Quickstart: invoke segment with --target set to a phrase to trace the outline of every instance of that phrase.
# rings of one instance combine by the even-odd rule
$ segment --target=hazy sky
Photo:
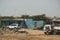
[[[0,0],[0,15],[5,16],[19,16],[27,14],[28,15],[33,15],[46,14],[48,16],[56,16],[60,17],[60,0]]]

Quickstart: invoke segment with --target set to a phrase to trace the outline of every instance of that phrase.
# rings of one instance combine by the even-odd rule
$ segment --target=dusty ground
[[[12,31],[1,32],[4,34],[0,34],[0,40],[60,40],[60,35],[46,35],[42,32],[44,31],[37,30],[25,29],[28,33],[29,34],[21,33],[15,33]]]

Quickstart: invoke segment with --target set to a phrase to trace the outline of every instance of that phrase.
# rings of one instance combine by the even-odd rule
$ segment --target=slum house
[[[24,18],[26,23],[28,27],[28,28],[32,28],[32,29],[36,27],[37,28],[41,28],[42,26],[42,29],[44,25],[48,23],[50,23],[51,19],[47,17],[43,14],[44,15],[38,15],[32,16],[28,17],[30,16],[26,17],[28,16],[23,16],[23,18]]]
[[[44,26],[45,23],[46,25],[47,21],[48,23],[50,19],[44,15],[38,15],[34,16],[27,16],[29,17],[23,16],[23,18],[19,17],[20,18],[16,17],[12,17],[3,19],[1,21],[2,26],[6,26],[11,24],[14,23],[18,23],[19,24],[21,28],[29,28],[34,29],[36,27],[40,28]],[[21,20],[22,19],[24,20]]]
[[[19,24],[20,28],[33,28],[34,27],[34,23],[33,19],[5,19],[1,20],[1,25],[4,27],[12,24],[15,23]]]
[[[0,17],[1,21],[0,19],[0,24],[1,28],[3,26],[11,25],[13,23],[17,23],[19,24],[24,20],[19,17],[15,17],[11,16],[12,17],[8,16],[2,16],[4,17]]]
[[[0,22],[1,24],[0,24],[2,27],[6,27],[7,25],[11,25],[11,24],[16,23],[19,24],[21,28],[31,28],[31,25],[32,27],[35,27],[33,26],[34,25],[32,19],[29,18],[27,19],[26,18],[14,17],[13,16],[12,17],[6,17],[6,16],[5,17],[1,17],[2,18]],[[32,25],[33,24],[33,25]]]
[[[42,15],[36,15],[31,17],[34,19],[35,22],[37,22],[37,21],[40,22],[38,23],[41,26],[41,24],[44,26],[45,24],[48,24],[51,23],[52,19],[46,16],[45,14],[42,14]],[[40,23],[42,23],[40,24]]]
[[[24,18],[26,24],[28,28],[30,28],[34,29],[36,27],[40,28],[43,27],[44,23],[44,21],[42,20],[35,20],[36,18],[35,19],[33,18],[37,16],[32,17],[34,16],[24,15],[21,17]],[[41,16],[40,14],[39,16]]]
[[[25,23],[23,19],[3,19],[1,22],[2,26],[5,27],[9,25],[17,23],[15,24],[19,24],[19,25],[22,29],[23,27],[26,28],[26,27]]]

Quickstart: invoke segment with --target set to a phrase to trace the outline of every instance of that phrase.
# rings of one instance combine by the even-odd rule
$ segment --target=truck
[[[44,25],[43,31],[44,29],[44,34],[59,34],[60,32],[60,20],[53,20],[51,24],[48,24]]]

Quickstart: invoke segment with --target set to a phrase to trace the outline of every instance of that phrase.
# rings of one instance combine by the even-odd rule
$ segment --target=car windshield
[[[17,26],[13,24],[12,24],[11,26]]]
[[[11,26],[15,26],[19,24],[11,24]]]

